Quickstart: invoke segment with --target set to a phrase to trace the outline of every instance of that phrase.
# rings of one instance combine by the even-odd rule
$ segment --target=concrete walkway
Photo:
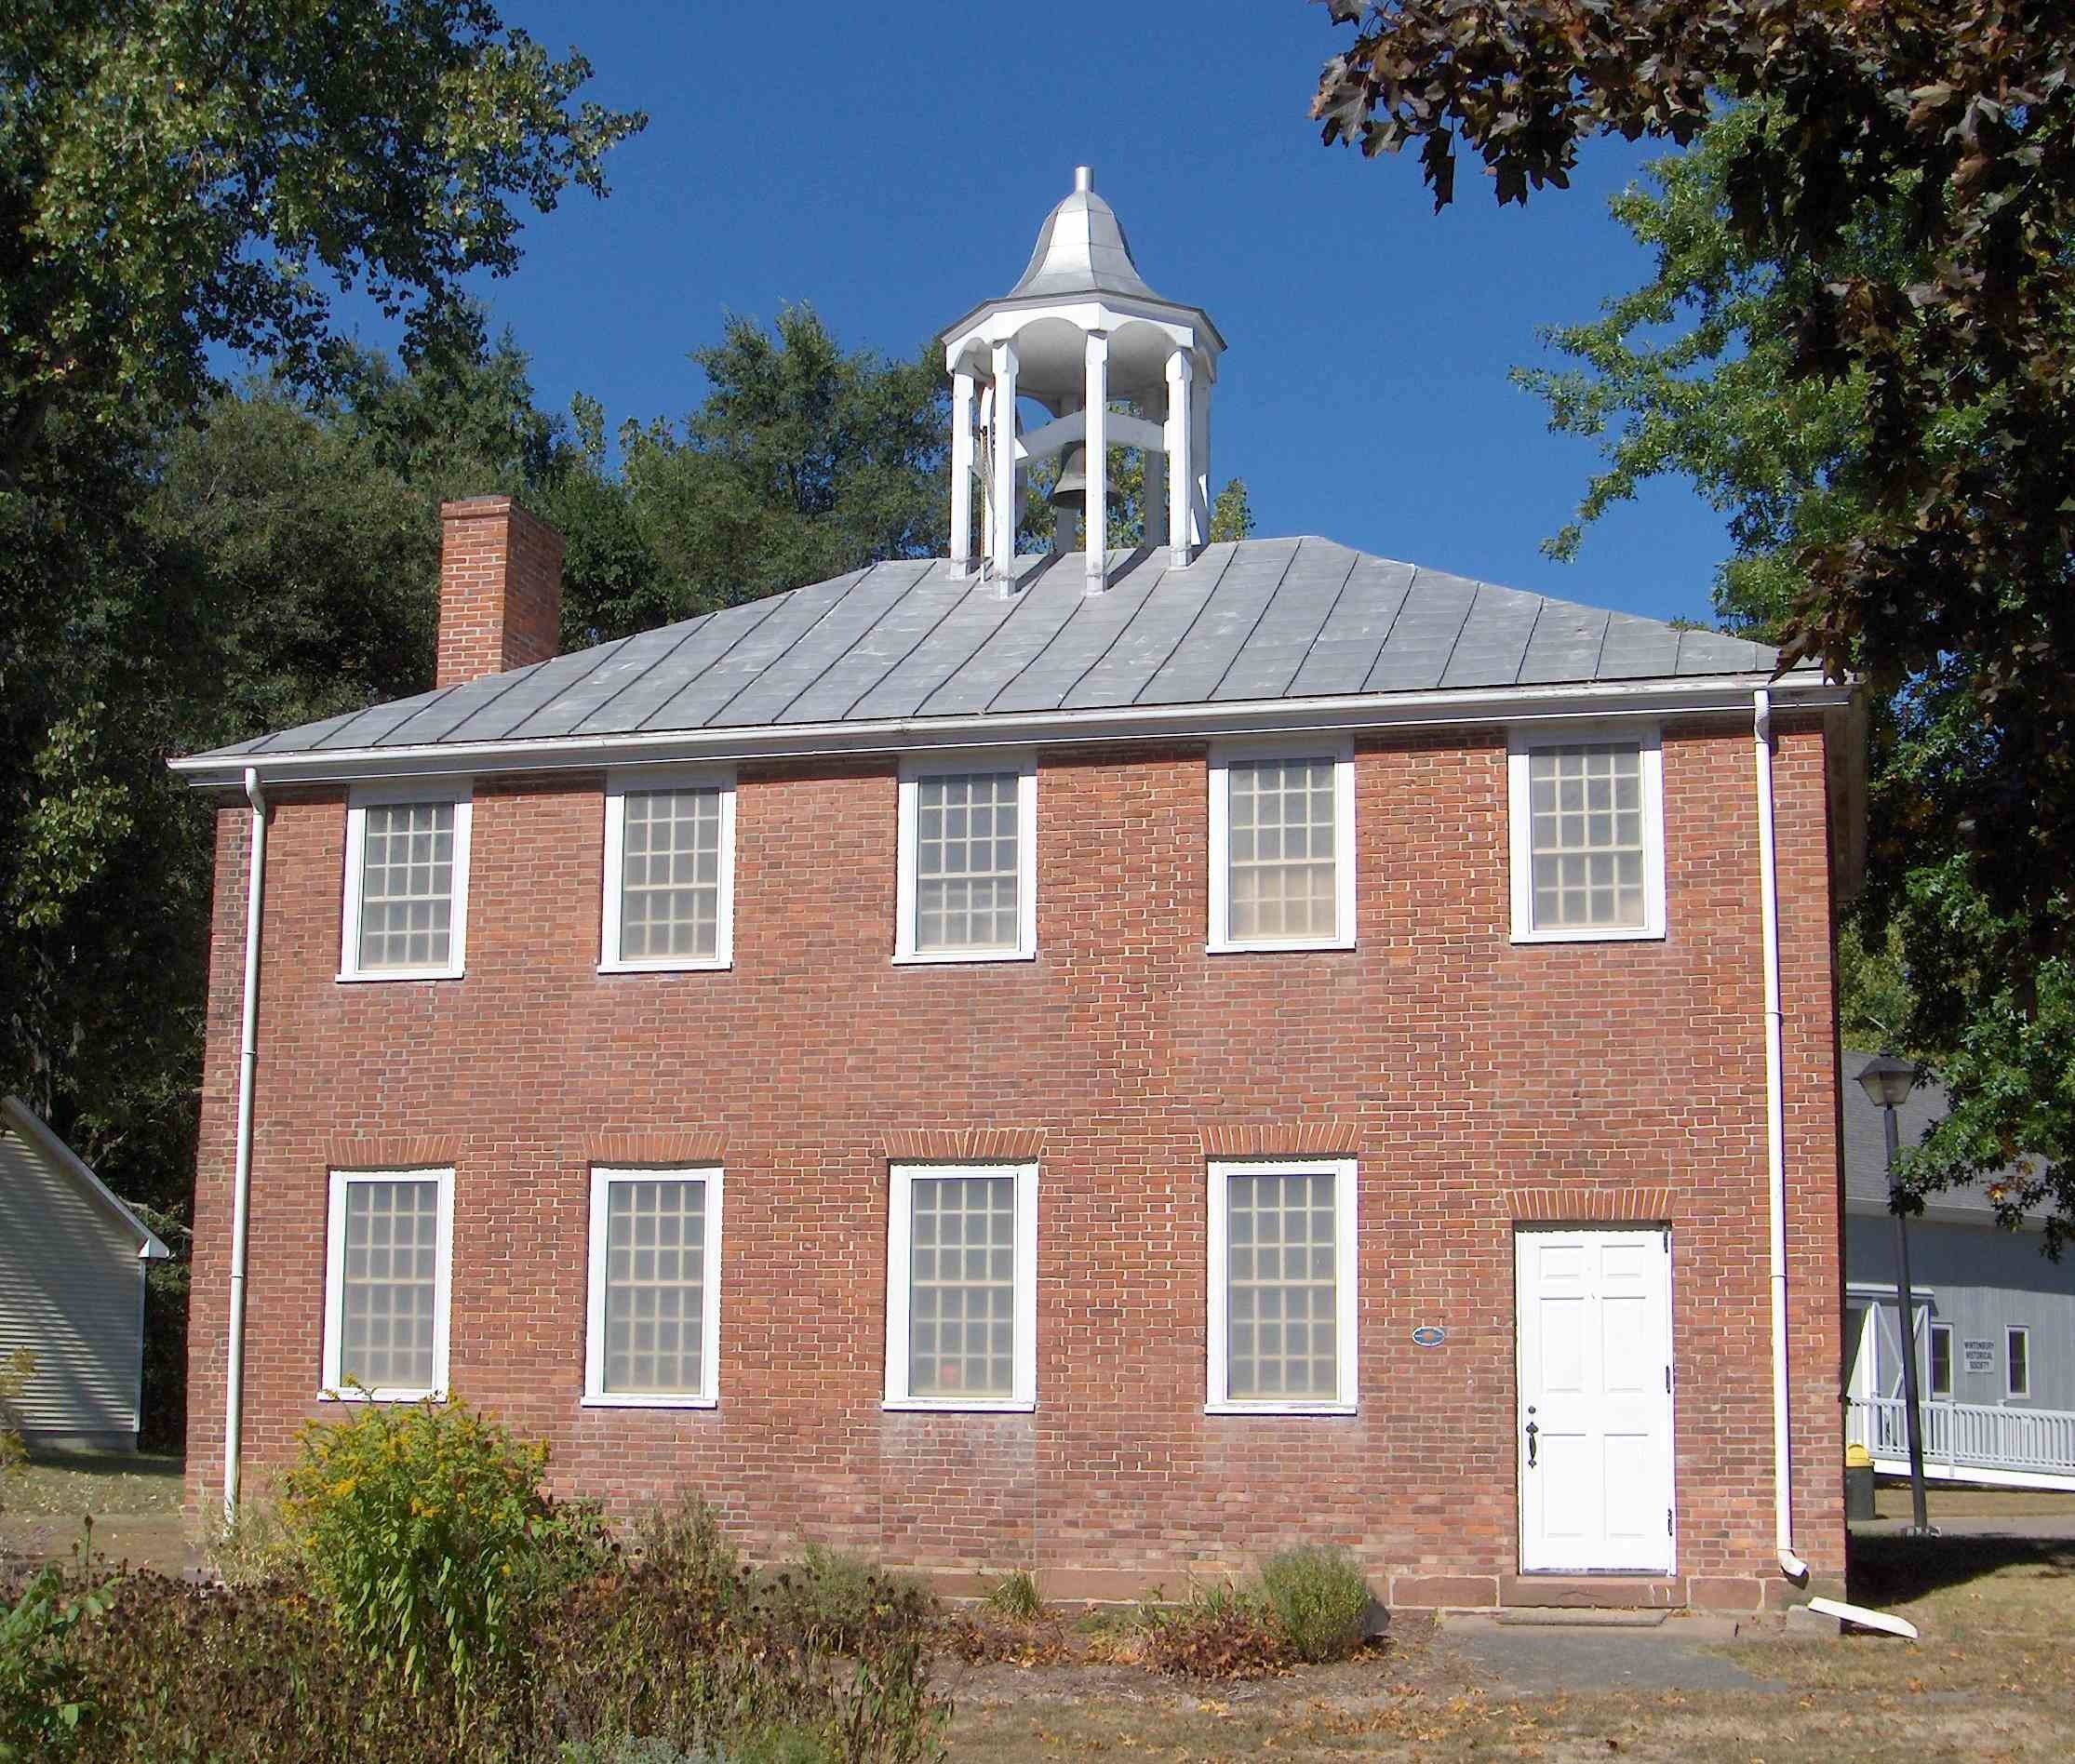
[[[1756,1676],[1709,1649],[1725,1632],[1675,1617],[1655,1627],[1503,1624],[1484,1616],[1445,1619],[1439,1637],[1496,1692],[1527,1695],[1619,1690],[1778,1690],[1785,1688]]]
[[[1934,1503],[1930,1519],[1941,1536],[2053,1541],[2075,1539],[2075,1514],[2011,1514],[2006,1516],[1940,1517]],[[1910,1522],[1907,1517],[1852,1521],[1849,1530],[1854,1537],[1895,1536],[1903,1532]]]

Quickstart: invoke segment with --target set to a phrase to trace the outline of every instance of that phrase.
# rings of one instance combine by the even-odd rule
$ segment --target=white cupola
[[[1090,593],[1104,587],[1108,447],[1136,447],[1145,452],[1147,541],[1152,541],[1163,506],[1172,566],[1192,563],[1209,530],[1210,397],[1224,341],[1205,311],[1158,296],[1140,275],[1115,212],[1094,191],[1091,167],[1075,171],[1075,188],[1047,217],[1024,275],[1009,292],[976,308],[940,335],[953,383],[951,559],[961,570],[971,568],[973,488],[982,488],[982,558],[1010,591],[1022,469],[1038,461],[1063,454],[1060,480],[1051,500],[1059,515],[1053,548],[1067,551],[1078,521]],[[1051,421],[1019,434],[1018,397],[1042,406]]]

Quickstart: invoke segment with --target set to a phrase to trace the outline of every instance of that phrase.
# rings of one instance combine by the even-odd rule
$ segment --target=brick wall
[[[444,503],[441,510],[443,535],[435,687],[445,687],[553,658],[558,649],[563,537],[506,496],[488,496]]]
[[[464,981],[338,985],[343,795],[282,795],[270,832],[248,1291],[247,1476],[261,1488],[317,1402],[328,1165],[353,1153],[437,1157],[457,1169],[451,1377],[456,1389],[552,1443],[556,1483],[626,1505],[685,1488],[711,1497],[766,1551],[814,1535],[916,1566],[1053,1570],[1055,1589],[1134,1592],[1151,1579],[1237,1567],[1291,1540],[1338,1539],[1412,1603],[1521,1598],[1516,1570],[1512,1233],[1521,1219],[1652,1217],[1673,1227],[1680,1576],[1618,1597],[1747,1604],[1784,1592],[1774,1559],[1761,979],[1749,728],[1727,720],[1664,730],[1669,935],[1664,942],[1513,946],[1508,941],[1505,742],[1497,733],[1366,740],[1358,746],[1359,948],[1351,952],[1206,956],[1206,770],[1200,744],[1041,758],[1037,961],[954,967],[892,967],[896,775],[890,762],[747,766],[739,784],[735,968],[723,973],[598,976],[601,777],[478,782]],[[1029,1415],[881,1412],[888,1159],[985,1131],[1039,1152],[1038,1410]],[[1206,1156],[1275,1148],[1354,1153],[1359,1161],[1360,1413],[1355,1418],[1205,1417]],[[1841,1575],[1838,1130],[1822,734],[1782,719],[1778,758],[1799,1548],[1822,1577]],[[581,1409],[588,1166],[654,1132],[727,1162],[718,1409],[699,1412]],[[194,1303],[190,1501],[218,1491],[247,816],[221,813]],[[1446,1326],[1441,1349],[1409,1346],[1422,1324]]]

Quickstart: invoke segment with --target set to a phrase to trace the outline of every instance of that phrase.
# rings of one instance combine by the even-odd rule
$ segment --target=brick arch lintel
[[[710,1127],[673,1130],[655,1130],[597,1135],[585,1142],[586,1161],[595,1166],[658,1167],[726,1162],[727,1138],[724,1131]]]
[[[334,1134],[328,1139],[326,1147],[328,1167],[336,1170],[450,1169],[456,1164],[462,1142],[454,1135],[407,1135],[371,1136]]]
[[[1358,1149],[1359,1134],[1352,1125],[1328,1120],[1303,1122],[1234,1122],[1199,1125],[1198,1136],[1203,1156],[1207,1158],[1353,1155]]]
[[[1673,1192],[1668,1185],[1616,1186],[1602,1184],[1567,1184],[1557,1186],[1516,1187],[1506,1192],[1506,1211],[1515,1222],[1523,1223],[1597,1221],[1614,1223],[1668,1223],[1673,1213]]]
[[[881,1138],[882,1156],[890,1162],[1007,1161],[1036,1158],[1041,1154],[1045,1138],[1044,1129],[1032,1128],[991,1128],[971,1127],[957,1129],[915,1129],[888,1130]]]

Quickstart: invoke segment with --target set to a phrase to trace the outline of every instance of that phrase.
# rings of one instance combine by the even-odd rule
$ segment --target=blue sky
[[[1649,267],[1604,206],[1651,154],[1614,142],[1594,148],[1573,187],[1500,211],[1475,164],[1462,167],[1463,201],[1436,217],[1411,155],[1372,161],[1321,145],[1305,112],[1317,71],[1341,34],[1305,0],[1198,0],[1185,7],[1060,0],[1014,8],[946,0],[799,9],[700,3],[676,7],[508,0],[504,15],[557,54],[576,45],[597,68],[587,97],[651,113],[648,132],[609,156],[610,199],[576,194],[528,227],[519,272],[480,291],[530,356],[542,402],[559,409],[580,390],[602,398],[612,420],[680,415],[699,402],[703,382],[685,352],[716,336],[726,313],[768,316],[784,301],[810,301],[844,343],[904,354],[1020,274],[1042,217],[1089,162],[1156,289],[1208,308],[1229,341],[1213,408],[1212,475],[1246,477],[1262,534],[1317,533],[1394,557],[1648,615],[1707,617],[1713,568],[1727,550],[1721,519],[1676,482],[1661,484],[1592,529],[1577,564],[1552,563],[1538,543],[1568,517],[1596,457],[1591,445],[1547,434],[1540,402],[1507,382],[1510,366],[1545,360],[1536,327],[1586,317]]]

